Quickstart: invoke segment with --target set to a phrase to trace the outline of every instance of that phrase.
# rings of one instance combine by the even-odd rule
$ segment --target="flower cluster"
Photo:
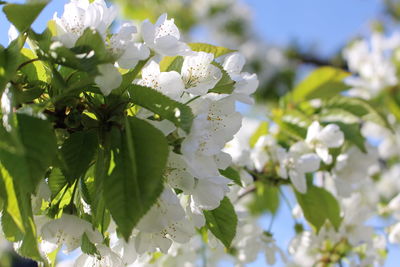
[[[241,72],[246,60],[241,54],[227,50],[222,57],[218,54],[192,50],[190,46],[181,40],[179,30],[172,19],[168,19],[166,14],[161,15],[154,24],[147,20],[143,21],[140,26],[140,35],[133,23],[123,23],[116,33],[110,33],[110,26],[115,20],[117,13],[115,7],[108,7],[103,0],[89,1],[72,0],[64,8],[62,16],[54,15],[55,32],[50,46],[52,58],[57,58],[60,46],[73,50],[82,41],[82,37],[89,31],[101,37],[108,55],[112,58],[112,62],[102,63],[97,66],[99,72],[93,81],[104,96],[113,96],[113,90],[120,87],[123,82],[123,69],[133,69],[140,67],[140,74],[131,84],[153,89],[177,103],[188,106],[194,115],[191,130],[186,132],[167,119],[154,119],[159,115],[143,106],[136,112],[135,116],[155,127],[167,138],[175,140],[170,146],[168,158],[163,177],[164,186],[161,195],[136,225],[128,239],[121,239],[118,232],[118,224],[111,220],[107,229],[97,230],[85,217],[94,215],[94,206],[90,203],[86,203],[84,198],[78,201],[82,204],[84,217],[64,212],[51,219],[44,215],[35,216],[37,231],[40,237],[39,251],[45,259],[58,248],[63,247],[67,253],[81,247],[84,253],[75,261],[74,266],[135,266],[148,263],[155,253],[163,253],[167,255],[195,239],[196,229],[204,228],[206,221],[204,212],[216,209],[231,190],[232,181],[221,174],[220,170],[226,170],[232,163],[231,156],[222,151],[226,144],[241,127],[242,115],[236,111],[235,102],[240,101],[252,104],[251,95],[258,86],[257,75]],[[41,201],[51,201],[48,182],[41,182],[33,202],[39,205],[33,209],[40,209]],[[165,60],[172,57],[181,61],[180,66],[173,69],[165,69]],[[92,56],[90,52],[79,57],[86,59]],[[175,118],[181,117],[180,110],[175,110]],[[20,250],[20,244],[15,244],[15,249]],[[91,250],[87,251],[86,245],[90,246]],[[209,231],[210,238],[214,235]]]
[[[56,266],[196,266],[200,261],[212,266],[223,260],[233,261],[236,266],[245,266],[263,254],[267,265],[280,263],[290,266],[380,266],[384,264],[389,243],[400,244],[400,142],[399,59],[400,39],[396,33],[389,38],[375,32],[370,41],[358,40],[347,47],[343,54],[350,72],[332,67],[323,67],[315,70],[297,86],[279,99],[279,105],[266,104],[259,119],[245,118],[237,109],[237,103],[256,104],[251,96],[259,86],[259,75],[246,72],[247,54],[262,65],[257,69],[262,79],[271,77],[269,65],[284,67],[287,63],[280,52],[250,40],[250,22],[247,9],[234,1],[191,1],[198,19],[207,19],[207,25],[222,44],[237,44],[245,55],[227,48],[201,43],[188,43],[173,19],[163,13],[153,24],[149,19],[137,24],[117,20],[117,9],[102,0],[72,0],[65,6],[63,15],[55,14],[45,32],[37,34],[26,24],[30,19],[20,21],[13,16],[13,8],[45,8],[43,3],[6,5],[5,11],[13,25],[9,32],[9,47],[0,49],[0,57],[9,59],[10,63],[0,65],[1,120],[0,129],[0,249],[7,238],[22,256],[53,265],[59,249],[67,254],[78,251],[77,258],[62,262]],[[286,205],[292,216],[295,234],[286,251],[281,248],[280,237],[274,232],[281,209]],[[242,25],[245,33],[231,33],[226,25]],[[270,224],[260,226],[259,215],[265,215]]]

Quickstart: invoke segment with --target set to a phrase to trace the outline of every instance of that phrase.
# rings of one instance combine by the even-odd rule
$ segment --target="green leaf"
[[[266,211],[270,212],[275,215],[279,207],[280,200],[279,195],[279,189],[275,186],[268,185],[257,181],[255,183],[256,188],[256,192],[252,201],[249,203],[248,207],[250,211],[253,215],[260,215]]]
[[[100,254],[96,247],[89,239],[86,233],[85,232],[82,236],[81,245],[81,249],[83,253],[94,256],[96,255],[100,255]]]
[[[163,174],[166,164],[169,150],[166,139],[162,133],[150,124],[134,117],[131,117],[126,119],[125,129],[115,141],[115,146],[113,150],[115,166],[110,174],[104,179],[103,192],[106,205],[110,211],[113,218],[125,240],[128,240],[134,227],[156,201],[163,189]]]
[[[218,67],[222,73],[222,77],[221,78],[215,86],[215,87],[210,90],[209,91],[209,92],[223,94],[230,94],[232,93],[234,89],[235,81],[233,81],[227,72],[223,69],[222,65],[216,62],[212,62],[212,64]]]
[[[339,109],[334,108],[330,109],[324,109],[320,112],[319,116],[319,120],[322,121],[340,121],[344,123],[351,123],[349,124],[356,123],[360,123],[361,119],[353,114],[343,109]]]
[[[32,1],[24,4],[6,4],[3,8],[3,10],[6,15],[8,20],[21,32],[25,32],[31,25],[36,19],[44,8],[47,5],[48,1]]]
[[[80,178],[86,171],[93,160],[98,146],[98,138],[96,132],[93,130],[89,131],[82,131],[71,134],[69,138],[65,141],[61,149],[61,153],[66,164],[67,169],[63,171],[68,181],[71,183],[76,179]]]
[[[46,120],[20,113],[17,114],[18,125],[18,129],[20,140],[23,146],[27,166],[29,170],[30,177],[26,177],[27,181],[26,186],[34,190],[41,179],[43,178],[46,171],[52,163],[57,153],[57,147],[56,138],[51,124]]]
[[[127,90],[126,88],[131,85],[135,78],[138,77],[138,76],[142,69],[144,67],[151,57],[147,58],[149,59],[139,61],[135,67],[135,68],[127,72],[122,75],[122,80],[121,85],[117,88],[113,90],[112,90],[111,94],[115,94],[119,95],[126,91]]]
[[[308,125],[311,124],[311,120],[305,115],[298,110],[292,109],[287,110],[277,110],[273,112],[273,119],[279,127],[280,131],[278,138],[281,141],[285,141],[285,139],[290,138],[297,140],[305,139],[307,132]]]
[[[224,170],[220,169],[219,172],[222,175],[227,178],[231,180],[236,184],[242,187],[243,186],[241,181],[240,174],[236,170],[231,167],[229,167]]]
[[[293,138],[298,140],[301,139],[305,139],[307,132],[307,128],[300,126],[299,125],[292,122],[286,121],[278,121],[277,124],[278,124],[280,128],[280,132],[282,132]]]
[[[88,28],[87,28],[77,41],[76,40],[74,51],[78,51],[78,47],[85,47],[89,49],[84,49],[84,51],[89,51],[93,50],[94,51],[94,55],[99,62],[97,63],[110,63],[114,60],[115,60],[111,55],[111,54],[107,49],[104,44],[104,41],[100,34],[95,30]]]
[[[20,37],[11,42],[9,46],[5,49],[0,44],[0,94],[2,94],[7,83],[14,78],[21,60],[21,55],[20,51],[25,43],[25,38],[21,36]]]
[[[25,85],[20,87],[19,85],[15,86],[13,91],[15,104],[16,106],[25,104],[26,103],[30,103],[41,96],[45,91],[48,85],[46,83],[39,80],[35,80],[30,82]]]
[[[41,261],[43,260],[39,252],[36,235],[36,227],[33,220],[31,201],[31,194],[24,189],[24,186],[20,185],[24,182],[15,178],[19,177],[12,177],[8,171],[4,167],[0,165],[0,192],[5,198],[5,209],[3,217],[5,213],[7,223],[2,225],[7,227],[4,230],[8,239],[11,240],[23,240],[18,251],[22,256],[31,258],[37,261]]]
[[[59,247],[50,253],[46,254],[48,260],[50,265],[48,266],[51,267],[56,267],[57,260],[57,256],[60,249],[60,247]]]
[[[223,243],[226,248],[230,247],[232,241],[236,234],[236,229],[238,220],[233,206],[229,199],[226,196],[221,202],[219,207],[213,210],[205,210],[203,211],[206,221],[206,226],[214,235],[217,238]]]
[[[27,48],[22,48],[21,52],[23,56],[24,66],[20,69],[23,73],[27,75],[28,79],[32,81],[35,80],[40,80],[44,82],[48,82],[48,75],[46,74],[46,70],[44,65],[42,61],[37,60],[32,62],[28,64],[25,64],[28,62],[37,59],[37,57],[35,53],[31,50]]]
[[[296,197],[299,204],[303,212],[305,217],[310,224],[314,226],[317,233],[327,220],[338,230],[342,219],[340,216],[340,207],[335,197],[331,193],[324,189],[319,187],[314,186],[310,186],[308,189],[306,194],[301,194],[296,191]]]
[[[343,70],[330,67],[322,67],[315,70],[295,87],[292,92],[290,96],[292,101],[297,102],[318,98],[325,99],[329,98],[336,95],[341,92],[351,88],[342,81],[351,74]]]
[[[12,216],[7,211],[3,213],[2,212],[1,223],[1,224],[4,235],[8,241],[13,242],[17,242],[22,240],[24,235],[23,230],[20,229],[16,224]]]
[[[31,210],[25,219],[27,225],[25,226],[26,230],[21,246],[17,251],[21,256],[28,258],[30,258],[36,261],[42,262],[44,261],[39,251],[38,246],[38,242],[36,234],[36,228]],[[31,209],[31,207],[28,208]]]
[[[14,182],[8,171],[4,167],[0,165],[0,190],[1,194],[4,199],[5,203],[4,214],[7,214],[5,219],[2,222],[3,226],[5,226],[4,231],[8,240],[12,241],[22,240],[15,237],[18,236],[17,235],[24,232],[23,216],[20,209],[16,191],[14,186]],[[13,235],[12,230],[16,230]],[[12,231],[8,231],[9,228]]]
[[[366,100],[358,98],[341,96],[335,96],[325,102],[322,106],[324,110],[343,110],[356,116],[364,120],[373,122],[390,129],[391,127],[385,116],[381,114],[379,110]]]
[[[68,183],[68,182],[67,178],[63,175],[62,171],[58,168],[53,168],[49,176],[48,180],[48,184],[53,196],[56,196]]]
[[[250,138],[249,141],[250,147],[253,148],[257,142],[260,137],[268,134],[268,126],[269,126],[268,122],[261,122],[257,129]]]
[[[186,105],[173,100],[159,92],[151,88],[138,85],[130,85],[127,89],[133,102],[138,105],[143,107],[159,115],[162,119],[166,119],[170,121],[182,129],[189,134],[192,123],[194,117],[190,107]]]
[[[221,56],[225,55],[229,53],[236,52],[236,50],[234,50],[227,48],[204,43],[188,43],[189,47],[194,51],[198,52],[202,51],[208,53],[214,54],[214,58],[217,58]]]
[[[160,62],[160,71],[163,72],[175,71],[179,73],[181,72],[182,67],[184,59],[182,56],[173,56],[175,57],[169,56],[165,56]]]

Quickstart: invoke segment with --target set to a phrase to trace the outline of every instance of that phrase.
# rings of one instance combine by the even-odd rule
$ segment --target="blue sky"
[[[292,41],[296,41],[302,45],[311,46],[315,46],[317,51],[324,55],[328,55],[337,51],[340,47],[344,45],[348,39],[360,34],[368,33],[370,21],[379,17],[383,8],[381,0],[299,0],[247,0],[243,2],[247,2],[253,9],[254,20],[256,29],[266,41],[280,45],[284,45],[288,44]]]
[[[244,0],[253,8],[254,24],[256,29],[263,38],[270,43],[278,45],[287,45],[294,41],[305,47],[313,47],[315,51],[324,56],[332,55],[345,44],[347,39],[360,35],[367,35],[371,20],[380,17],[383,8],[380,0],[257,0]],[[286,247],[293,233],[293,222],[287,207],[282,204],[272,229],[281,246]],[[34,29],[41,31],[45,28],[46,23],[53,15],[55,11],[61,13],[66,0],[53,0],[46,8],[34,25]],[[8,45],[7,33],[9,25],[2,12],[0,14],[0,44]],[[388,261],[385,266],[390,267],[398,266],[399,259],[400,249],[392,246]],[[249,266],[264,266],[264,260],[261,256],[257,261]],[[269,223],[269,216],[262,216],[261,221],[266,228]],[[281,261],[275,266],[283,266]],[[23,1],[9,1],[13,2],[25,2]]]

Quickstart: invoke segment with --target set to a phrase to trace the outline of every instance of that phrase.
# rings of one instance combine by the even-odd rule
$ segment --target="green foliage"
[[[366,142],[365,138],[361,135],[360,129],[360,125],[358,124],[348,124],[341,122],[337,121],[334,121],[329,123],[334,123],[338,125],[343,133],[344,134],[345,140],[357,146],[362,152],[367,153],[367,151],[365,147],[365,142]]]
[[[69,138],[65,141],[61,149],[66,168],[63,172],[64,172],[65,176],[70,183],[84,175],[89,166],[93,160],[98,147],[98,139],[97,135],[95,131],[91,130],[92,131],[84,131],[78,132],[71,134]]]
[[[67,178],[63,175],[62,171],[58,168],[53,168],[49,176],[48,180],[48,184],[53,196],[56,196],[68,183],[68,182]]]
[[[100,255],[100,254],[96,247],[89,239],[86,233],[85,232],[82,236],[81,247],[82,252],[89,255]]]
[[[326,101],[323,106],[323,110],[336,110],[336,111],[340,110],[345,111],[363,120],[373,122],[386,128],[391,128],[387,120],[378,108],[374,106],[367,101],[359,98],[351,97],[347,97],[338,95],[338,96],[333,97]]]
[[[86,29],[76,42],[75,47],[73,50],[77,52],[81,51],[83,52],[92,51],[94,52],[94,56],[102,63],[109,63],[113,62],[113,58],[111,57],[104,44],[103,38],[100,35],[97,31],[90,29]]]
[[[161,119],[166,119],[170,121],[185,131],[189,132],[192,124],[193,118],[193,114],[189,106],[183,104],[171,99],[159,92],[151,88],[138,85],[131,85],[127,88],[130,97],[134,103],[147,109],[159,115]]]
[[[145,121],[132,117],[126,120],[125,127],[125,131],[120,133],[116,138],[113,149],[115,166],[104,182],[103,192],[106,205],[110,211],[112,216],[118,227],[118,229],[125,239],[128,240],[131,234],[133,228],[156,201],[163,189],[163,185],[162,178],[168,155],[168,147],[167,142],[164,136],[161,132]]]
[[[250,147],[254,147],[260,137],[268,134],[268,129],[269,125],[268,122],[262,122],[258,127],[257,129],[252,135],[249,141],[250,145]]]
[[[182,56],[178,56],[172,57],[174,56],[165,56],[160,63],[160,71],[164,72],[165,71],[175,71],[179,73],[181,72],[182,67],[184,59]]]
[[[44,66],[43,62],[37,60],[36,61],[37,57],[33,51],[27,48],[22,48],[21,52],[23,56],[24,65],[20,70],[26,75],[28,79],[32,81],[39,80],[44,82],[48,82],[49,78],[46,74],[45,66]],[[31,64],[28,63],[31,61]]]
[[[228,48],[217,46],[205,43],[189,43],[190,48],[194,51],[200,52],[201,51],[208,53],[210,53],[214,55],[214,58],[218,58],[218,57],[237,51]]]
[[[275,215],[279,207],[280,201],[279,195],[279,191],[278,187],[273,186],[257,181],[255,183],[256,192],[252,200],[249,204],[248,207],[250,211],[253,215],[259,215],[267,211]]]
[[[236,185],[243,186],[241,180],[240,175],[238,171],[231,167],[229,167],[224,170],[219,169],[220,174],[229,179],[233,181]]]
[[[0,166],[1,170],[0,177],[1,179],[0,184],[1,194],[5,201],[4,206],[4,214],[2,218],[2,224],[5,235],[9,241],[13,241],[11,242],[22,240],[22,233],[24,232],[23,217],[19,206],[16,192],[12,178],[8,172],[4,167]]]
[[[2,166],[0,166],[1,173],[0,174],[0,189],[1,195],[5,197],[5,204],[3,217],[6,221],[1,224],[6,227],[5,232],[7,238],[11,241],[22,241],[21,245],[18,251],[22,256],[31,258],[38,261],[42,261],[43,260],[39,252],[36,235],[36,227],[33,221],[32,209],[30,201],[30,194],[25,191],[21,185],[21,181],[17,181],[16,177],[12,177],[8,171]]]
[[[122,75],[122,81],[120,86],[112,91],[111,94],[115,94],[119,95],[126,91],[129,86],[131,85],[134,80],[139,74],[141,70],[146,64],[148,62],[148,58],[147,60],[143,60],[138,62],[134,69],[131,70],[127,72]]]
[[[205,210],[203,211],[206,221],[206,226],[213,234],[217,238],[223,243],[226,248],[230,248],[232,240],[235,236],[238,219],[233,206],[229,199],[226,196],[220,203],[219,207],[213,210]]]
[[[223,69],[222,65],[216,62],[213,62],[212,64],[218,67],[222,73],[222,77],[221,78],[215,86],[215,87],[210,90],[209,91],[209,92],[223,94],[229,94],[233,92],[234,88],[236,82],[232,80],[228,73]]]
[[[4,212],[2,215],[1,222],[1,226],[4,233],[4,235],[8,241],[13,242],[17,242],[22,240],[23,238],[23,229],[20,229],[9,212]]]
[[[301,140],[305,139],[307,132],[308,125],[312,122],[306,115],[299,111],[295,109],[291,109],[289,110],[276,110],[273,115],[274,120],[279,126],[281,135],[278,136],[278,139],[284,141],[288,139]]]
[[[7,4],[3,7],[3,11],[6,15],[8,20],[21,32],[28,30],[31,25],[39,15],[49,1],[42,1],[34,1],[28,2],[24,4]]]
[[[24,37],[20,37],[11,42],[9,46],[5,48],[0,45],[0,94],[2,94],[7,84],[10,80],[14,78],[21,60],[21,55],[20,51],[23,46],[25,41]]]
[[[46,171],[52,163],[57,152],[56,138],[53,131],[52,126],[48,121],[43,119],[20,113],[21,114],[17,114],[19,136],[22,144],[25,158],[25,162],[28,169],[29,176],[24,178],[26,181],[26,187],[30,190],[34,190],[41,179],[43,179]]]
[[[317,98],[326,99],[336,95],[341,92],[351,88],[343,82],[343,79],[351,74],[342,70],[331,67],[322,67],[315,70],[295,87],[289,97],[290,100],[296,103],[301,101],[314,99]]]
[[[330,193],[326,190],[322,188],[314,186],[309,186],[307,193],[303,194],[296,192],[296,197],[299,204],[302,209],[303,213],[308,222],[315,227],[316,231],[318,232],[327,220],[338,230],[342,219],[340,215],[340,207],[335,197]]]

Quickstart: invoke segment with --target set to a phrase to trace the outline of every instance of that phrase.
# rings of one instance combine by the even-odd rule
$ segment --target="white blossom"
[[[235,94],[239,101],[249,104],[254,104],[254,100],[249,96],[254,93],[257,88],[258,88],[259,82],[256,74],[252,74],[245,72],[241,72],[245,63],[245,59],[243,55],[239,53],[234,53],[227,56],[224,61],[223,66],[230,76],[235,82],[235,89],[233,93]]]
[[[336,124],[329,124],[323,127],[315,120],[308,128],[306,140],[307,144],[315,150],[317,154],[325,164],[332,164],[332,157],[329,153],[329,148],[336,148],[341,146],[344,142],[344,134]]]
[[[165,72],[161,72],[160,69],[159,64],[154,61],[150,61],[150,63],[142,69],[142,79],[138,81],[138,84],[150,87],[154,89],[175,100],[179,100],[184,90],[184,85],[179,73],[175,71]]]
[[[72,0],[64,6],[64,12],[60,19],[55,12],[53,19],[56,25],[56,35],[55,39],[62,42],[66,47],[71,48],[83,33],[85,29],[90,28],[95,29],[100,35],[104,37],[108,28],[116,17],[117,11],[113,6],[108,8],[104,0],[96,0],[91,3],[87,0]]]
[[[400,223],[396,223],[395,225],[390,228],[389,234],[388,238],[390,243],[399,244],[400,244]]]
[[[120,257],[109,248],[107,246],[103,245],[97,245],[96,248],[98,251],[100,255],[89,255],[84,253],[80,256],[78,258],[75,262],[74,267],[106,267],[104,266],[111,267],[120,267],[124,266]]]
[[[101,74],[95,77],[95,82],[98,86],[103,94],[105,95],[109,95],[113,89],[115,89],[119,87],[122,81],[122,77],[118,70],[114,65],[110,64],[102,64],[97,66],[100,73]]]
[[[131,23],[124,23],[121,27],[117,33],[112,35],[109,42],[109,45],[114,55],[118,58],[117,62],[120,67],[128,69],[135,67],[139,60],[145,60],[150,56],[150,52],[148,48],[143,44],[135,41],[135,37],[134,37],[137,32],[136,27]]]
[[[186,91],[192,94],[197,95],[204,95],[218,83],[222,76],[220,69],[216,66],[212,64],[214,58],[213,54],[202,52],[193,52],[193,55],[185,56],[183,63],[181,72],[183,81],[185,82]]]
[[[351,95],[359,96],[368,99],[376,95],[380,91],[386,87],[395,85],[398,81],[396,74],[396,68],[392,62],[391,51],[400,44],[400,35],[394,35],[388,39],[379,33],[374,33],[369,43],[364,40],[359,40],[354,43],[344,51],[344,56],[348,63],[350,70],[358,74],[360,77],[352,77],[346,81],[354,88],[350,91]]]
[[[41,230],[41,235],[44,241],[58,246],[65,245],[66,247],[66,251],[69,252],[77,248],[81,245],[81,239],[83,234],[86,233],[90,241],[94,243],[100,243],[102,240],[101,234],[98,232],[92,229],[92,225],[88,222],[73,215],[63,214],[61,218],[49,221],[48,223],[44,224]]]
[[[304,143],[295,143],[287,152],[285,149],[281,148],[277,150],[277,156],[280,162],[280,166],[278,172],[281,177],[285,179],[289,178],[298,192],[302,193],[306,193],[307,189],[306,176],[305,174],[318,170],[320,165],[320,159],[316,154],[310,153],[305,152]]]
[[[158,53],[162,55],[167,56],[186,55],[190,52],[190,48],[184,43],[180,41],[180,33],[178,28],[174,23],[174,19],[167,19],[167,14],[162,14],[154,25],[150,21],[146,20],[142,22],[141,29],[142,35],[146,45],[150,48],[154,50]]]
[[[18,30],[16,28],[13,24],[11,24],[8,31],[8,42],[10,43],[14,40],[18,38],[19,34]]]

